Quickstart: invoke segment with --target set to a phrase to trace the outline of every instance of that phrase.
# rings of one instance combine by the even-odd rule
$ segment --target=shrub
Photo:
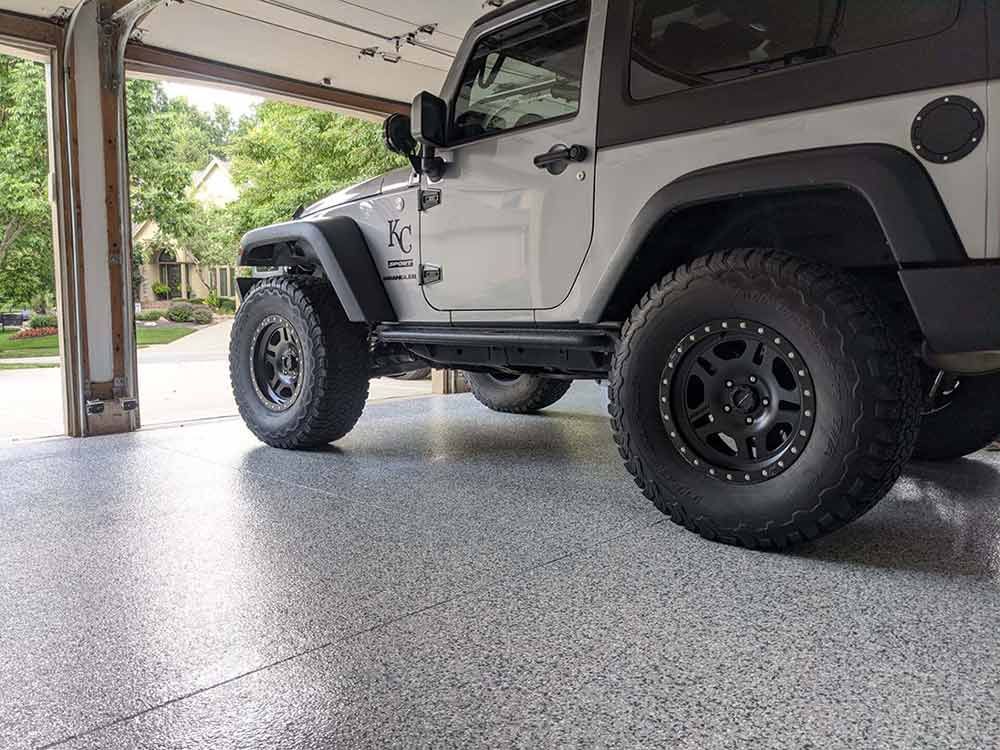
[[[56,335],[58,333],[58,329],[54,327],[50,327],[48,328],[31,328],[22,330],[15,334],[10,338],[13,340],[18,340],[39,338],[43,337]]]
[[[158,298],[156,299],[164,300],[168,298],[170,293],[170,286],[162,282],[158,282],[153,284],[151,288],[153,293]]]
[[[153,322],[160,320],[163,316],[163,311],[159,310],[145,310],[135,314],[136,321]]]
[[[197,308],[193,310],[192,316],[193,322],[199,325],[206,325],[213,322],[213,316],[210,310],[203,308]]]
[[[179,323],[190,322],[193,320],[195,308],[190,303],[182,302],[172,304],[166,312],[166,318],[170,321]]]
[[[187,300],[190,304],[195,305],[201,305],[205,304],[205,300],[202,298],[196,297],[192,297]]]
[[[210,307],[215,308],[219,307],[220,299],[219,295],[215,289],[211,289],[208,294],[206,302]]]
[[[220,297],[217,307],[220,313],[227,314],[234,314],[236,311],[236,299],[225,297]]]
[[[56,316],[52,315],[34,314],[29,321],[29,327],[32,329],[54,329],[58,327],[58,320]]]

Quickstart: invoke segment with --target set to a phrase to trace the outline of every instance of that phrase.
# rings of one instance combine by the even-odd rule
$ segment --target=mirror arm
[[[441,158],[436,156],[434,147],[424,144],[421,149],[419,159],[420,166],[419,171],[420,174],[426,174],[430,180],[435,182],[439,180],[444,176],[447,166],[446,162]]]

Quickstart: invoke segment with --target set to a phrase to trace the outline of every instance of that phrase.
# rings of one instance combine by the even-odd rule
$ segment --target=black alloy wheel
[[[750,484],[768,481],[790,468],[804,452],[812,435],[816,415],[815,390],[803,357],[782,333],[754,321],[734,319],[708,322],[676,343],[663,371],[660,389],[661,415],[672,443],[691,466],[721,481]]]
[[[256,329],[251,347],[251,367],[255,392],[265,407],[276,412],[286,411],[294,404],[300,393],[304,364],[300,342],[292,324],[281,315],[271,315],[264,319]]]

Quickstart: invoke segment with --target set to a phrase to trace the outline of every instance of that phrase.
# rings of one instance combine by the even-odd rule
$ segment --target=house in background
[[[181,246],[160,252],[141,266],[141,274],[143,279],[138,299],[144,307],[159,302],[153,290],[153,285],[160,282],[170,287],[170,299],[205,298],[213,288],[220,297],[236,297],[236,268],[232,266],[203,266]],[[190,197],[203,205],[211,207],[222,207],[236,200],[238,192],[232,180],[228,163],[214,157],[212,162],[203,170],[194,175]],[[153,239],[159,230],[155,221],[149,220],[136,227],[133,236],[133,247]]]

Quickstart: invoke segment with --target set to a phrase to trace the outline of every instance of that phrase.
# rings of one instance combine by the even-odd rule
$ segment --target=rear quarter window
[[[632,34],[630,88],[631,97],[639,101],[699,86],[705,86],[806,63],[937,34],[951,27],[957,19],[962,0],[711,0],[696,3],[691,0],[640,0],[636,5]]]

